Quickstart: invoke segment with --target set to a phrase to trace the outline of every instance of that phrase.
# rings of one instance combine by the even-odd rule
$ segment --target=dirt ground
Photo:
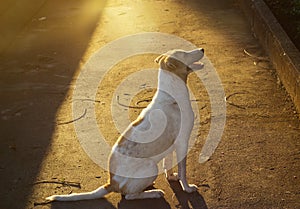
[[[1,184],[0,197],[0,208],[5,209],[87,208],[91,209],[138,208],[300,208],[300,125],[298,115],[288,95],[276,76],[276,72],[269,62],[261,58],[266,56],[258,42],[254,37],[248,24],[242,13],[234,2],[229,0],[188,0],[146,0],[142,1],[90,0],[69,1],[52,0],[45,3],[7,49],[1,55],[0,76],[1,111],[0,130],[1,134],[0,171]],[[112,193],[103,199],[70,203],[41,204],[47,196],[54,194],[89,191],[94,189],[107,181],[108,173],[93,162],[82,149],[76,135],[73,122],[65,123],[72,120],[72,95],[77,77],[83,65],[99,48],[118,38],[140,32],[162,32],[176,35],[204,48],[207,56],[216,68],[223,85],[227,99],[226,126],[220,143],[216,151],[208,162],[202,164],[198,163],[199,154],[208,134],[211,118],[210,102],[206,89],[195,75],[191,75],[188,82],[196,97],[200,113],[200,128],[194,145],[188,155],[188,181],[199,186],[199,191],[189,195],[180,190],[178,182],[169,184],[161,174],[155,182],[154,187],[163,189],[166,197],[154,200],[125,201],[119,194]],[[157,67],[153,61],[156,55],[145,55],[129,58],[116,65],[106,76],[100,86],[95,101],[97,122],[110,145],[117,139],[119,133],[114,126],[111,114],[111,103],[116,86],[128,75],[141,69]],[[133,98],[132,104],[152,96],[155,90],[146,88]],[[141,109],[123,108],[130,113],[131,120],[135,118]],[[79,183],[74,185],[58,184],[67,181]],[[247,55],[245,50],[256,57]],[[147,101],[139,105],[146,105]]]

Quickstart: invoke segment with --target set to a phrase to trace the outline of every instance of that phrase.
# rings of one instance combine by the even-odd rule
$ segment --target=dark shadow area
[[[213,30],[215,34],[221,35],[226,41],[230,42],[234,42],[234,46],[239,47],[244,47],[244,45],[241,45],[240,40],[246,39],[243,34],[239,34],[240,31],[236,29],[244,27],[249,29],[250,32],[251,28],[250,25],[245,25],[244,20],[246,21],[246,18],[242,12],[238,13],[235,11],[239,8],[235,0],[222,0],[224,1],[216,0],[210,0],[209,3],[202,3],[198,0],[188,0],[184,1],[180,0],[175,0],[182,3],[190,9],[197,12],[200,18],[204,13],[206,19],[202,19],[204,20],[198,19],[197,22],[196,27],[204,28],[208,27]],[[190,37],[189,41],[194,42],[202,36],[196,37]],[[231,14],[232,13],[236,14],[235,19],[232,19]],[[249,41],[250,45],[254,39],[254,36]],[[228,25],[232,25],[232,27],[228,27]],[[205,42],[204,45],[200,47],[205,47]]]
[[[198,193],[200,192],[187,193],[183,191],[181,186],[179,182],[177,181],[169,181],[170,186],[179,202],[180,206],[179,208],[186,209],[191,209],[189,208],[198,209],[208,209],[208,208],[204,199],[201,194]]]
[[[100,0],[88,0],[70,1],[52,0],[46,2],[23,28],[23,29],[1,55],[0,60],[0,95],[1,99],[0,110],[0,177],[1,181],[0,202],[0,208],[25,208],[36,177],[39,172],[42,161],[48,150],[54,130],[57,111],[65,98],[78,65],[89,44],[90,40],[99,20],[106,1]],[[28,4],[34,4],[35,1],[27,1]]]
[[[124,198],[126,197],[122,195],[122,197],[117,207],[119,209],[129,209],[136,208],[151,209],[155,207],[155,208],[164,209],[171,209],[170,205],[169,204],[164,198],[152,199],[131,200],[127,200]],[[150,186],[146,188],[145,191],[154,189],[158,189],[153,186]]]
[[[151,209],[155,208],[164,209],[171,209],[170,205],[169,204],[164,198],[152,199],[133,200],[126,200],[123,196],[121,200],[118,204],[118,209],[131,209],[136,208]]]
[[[128,200],[125,199],[125,195],[124,197],[123,194],[121,199],[117,204],[117,208],[120,209],[132,209],[136,208],[151,209],[155,208],[164,209],[171,209],[171,207],[167,201],[164,198],[152,199]],[[96,200],[91,200],[72,202],[55,202],[51,203],[51,209],[69,209],[67,208],[74,209],[88,208],[91,209],[97,208],[106,209],[117,209],[105,198]],[[155,188],[151,186],[145,189],[146,190],[155,189]]]
[[[299,51],[300,49],[300,2],[296,0],[284,0],[278,1],[264,0],[265,2],[278,20],[278,21],[287,33],[290,38],[294,43],[298,49]]]
[[[102,199],[95,200],[91,200],[72,202],[55,202],[51,203],[51,209],[81,209],[85,208],[92,209],[116,209],[111,203],[104,198]],[[126,200],[122,195],[122,198],[118,204],[117,207],[119,209],[132,209],[136,208],[151,209],[155,208],[164,209],[171,209],[170,205],[168,203],[164,198],[154,199],[129,200]]]
[[[22,30],[27,23],[31,21],[32,17],[39,11],[47,0],[1,0],[0,7],[0,24],[1,28],[0,39],[0,53],[4,51],[16,37],[18,33]]]
[[[110,202],[105,199],[99,199],[97,200],[78,201],[76,202],[53,202],[51,205],[51,209],[101,209],[115,209],[115,208]]]

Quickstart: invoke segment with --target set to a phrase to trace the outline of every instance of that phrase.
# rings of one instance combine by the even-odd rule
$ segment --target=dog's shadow
[[[103,199],[93,200],[82,201],[72,202],[53,202],[51,205],[51,209],[100,209],[98,208],[105,209],[131,209],[136,208],[151,209],[155,208],[164,209],[171,209],[170,205],[167,202],[164,198],[154,199],[131,200],[126,200],[123,196],[122,198],[119,203],[118,202],[117,208],[104,198]]]
[[[164,209],[171,209],[170,205],[169,204],[164,198],[152,199],[133,200],[126,200],[123,196],[121,200],[118,204],[118,209],[131,209],[136,208],[151,209],[155,208]]]
[[[188,193],[184,192],[179,182],[177,181],[169,181],[170,186],[179,202],[179,205],[176,205],[176,208],[189,209],[193,208],[194,209],[208,209],[208,208],[204,199],[198,192]],[[128,201],[123,196],[122,198],[118,205],[118,209],[129,209],[136,208],[151,209],[155,208],[164,209],[171,209],[171,207],[167,201],[164,198],[154,199],[132,200]],[[147,189],[156,189],[151,187]]]
[[[191,209],[189,208],[198,209],[208,209],[208,208],[204,199],[201,194],[200,195],[198,191],[191,193],[187,193],[183,191],[181,186],[179,182],[177,181],[169,181],[170,186],[172,189],[176,197],[179,202],[180,206],[180,208],[185,209]]]
[[[170,186],[172,189],[176,197],[179,202],[179,205],[176,205],[176,208],[189,209],[191,208],[196,209],[208,209],[204,199],[198,192],[188,193],[184,192],[179,182],[177,181],[169,181]],[[53,202],[50,209],[86,209],[84,208],[92,209],[116,209],[117,208],[110,203],[110,202],[104,198],[102,199],[85,201],[71,202]],[[117,209],[128,209],[138,208],[149,209],[157,208],[162,209],[171,209],[171,207],[167,201],[163,198],[155,199],[129,200],[126,200],[122,195],[122,198],[118,204]]]

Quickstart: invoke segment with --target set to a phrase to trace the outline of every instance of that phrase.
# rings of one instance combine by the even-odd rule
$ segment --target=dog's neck
[[[158,92],[161,91],[162,91],[168,94],[175,99],[177,98],[175,97],[189,97],[188,89],[187,88],[186,84],[181,78],[174,74],[166,70],[164,70],[160,68],[159,70],[158,79]]]

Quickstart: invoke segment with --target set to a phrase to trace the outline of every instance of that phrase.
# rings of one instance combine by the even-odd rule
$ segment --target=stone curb
[[[241,9],[242,9],[250,23],[253,31],[268,54],[278,74],[279,78],[290,95],[297,109],[298,113],[300,113],[300,53],[276,19],[273,14],[263,0],[237,0]]]

